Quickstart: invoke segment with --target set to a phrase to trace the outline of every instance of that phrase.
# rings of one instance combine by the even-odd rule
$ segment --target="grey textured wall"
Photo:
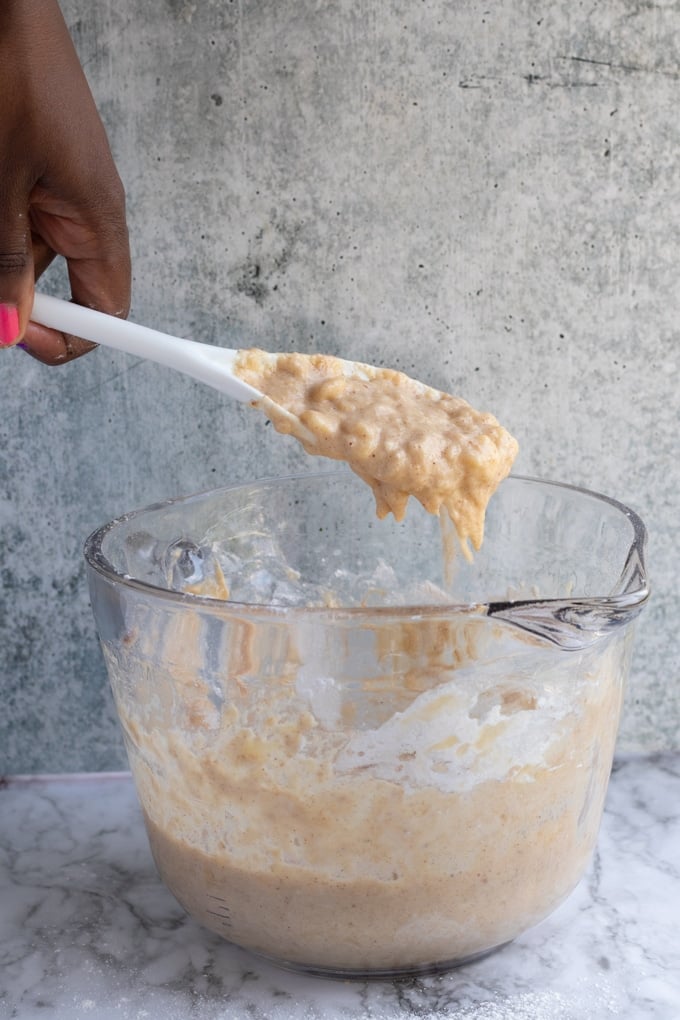
[[[517,471],[589,486],[631,503],[649,523],[655,599],[641,622],[621,746],[651,748],[679,745],[677,553],[679,300],[680,9],[677,3],[437,0],[202,0],[64,0],[63,7],[107,126],[128,196],[135,273],[132,318],[168,331],[226,345],[325,351],[401,368],[496,413],[522,442]],[[87,600],[80,546],[91,529],[118,513],[162,497],[309,466],[293,442],[273,435],[258,416],[169,371],[100,349],[80,362],[50,371],[18,351],[3,352],[0,367],[1,680],[0,769],[8,771],[107,769],[124,763]],[[49,288],[65,293],[59,271]]]

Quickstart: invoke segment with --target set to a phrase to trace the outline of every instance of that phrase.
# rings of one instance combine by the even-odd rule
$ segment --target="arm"
[[[111,154],[107,137],[67,28],[56,0],[1,0],[0,5],[0,346],[10,346],[19,341],[32,355],[49,364],[63,363],[89,350],[92,345],[30,322],[34,283],[58,254],[66,259],[73,301],[124,317],[129,311],[131,273],[124,191]]]

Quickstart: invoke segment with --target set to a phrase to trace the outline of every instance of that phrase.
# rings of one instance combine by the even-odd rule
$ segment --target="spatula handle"
[[[234,375],[234,361],[239,352],[169,335],[135,323],[44,294],[36,292],[31,318],[38,323],[81,338],[165,365],[190,376],[240,401],[250,402],[259,398],[261,394]]]

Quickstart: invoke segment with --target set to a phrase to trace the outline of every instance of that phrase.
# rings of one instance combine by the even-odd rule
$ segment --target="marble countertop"
[[[334,1020],[418,1018],[422,1020],[604,1020],[610,1016],[642,1020],[680,1020],[680,754],[616,761],[598,846],[590,870],[570,898],[545,922],[496,953],[441,976],[396,981],[346,982],[304,977],[277,969],[220,940],[189,919],[159,881],[151,859],[131,779],[126,775],[13,779],[0,787],[0,1018],[91,1020],[186,1020]]]

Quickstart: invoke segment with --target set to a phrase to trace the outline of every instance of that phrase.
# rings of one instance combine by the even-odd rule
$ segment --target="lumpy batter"
[[[230,940],[270,957],[326,971],[390,973],[464,959],[507,941],[546,915],[576,885],[595,843],[607,784],[620,708],[621,643],[568,656],[522,634],[481,619],[458,626],[455,640],[459,658],[455,668],[443,669],[437,653],[450,659],[450,640],[423,639],[431,654],[431,671],[409,687],[402,674],[366,684],[366,690],[320,678],[316,687],[303,680],[295,642],[280,650],[282,665],[271,682],[259,679],[265,668],[257,633],[245,622],[236,629],[221,685],[224,702],[217,703],[196,661],[202,623],[188,611],[162,638],[163,670],[151,666],[148,651],[159,635],[130,636],[124,659],[108,660],[155,861],[166,884],[192,916]],[[481,668],[475,664],[488,653],[488,642],[498,642],[503,662]],[[123,678],[131,673],[143,678],[132,696]]]
[[[346,636],[350,645],[362,628],[360,673],[322,675],[312,651],[319,634],[309,624],[259,622],[236,614],[220,630],[220,669],[205,659],[216,636],[208,621],[185,604],[152,621],[142,608],[122,644],[104,650],[154,856],[163,880],[192,915],[230,940],[280,961],[335,973],[397,973],[465,959],[507,941],[548,913],[577,883],[596,839],[617,729],[625,644],[618,639],[569,655],[511,627],[474,616],[361,623]],[[511,468],[518,446],[494,418],[395,372],[368,368],[347,376],[346,363],[326,356],[270,356],[254,350],[242,355],[237,372],[266,395],[261,405],[281,432],[293,432],[309,452],[346,461],[374,490],[379,515],[402,516],[411,494],[431,513],[447,512],[463,543],[481,546],[487,500]],[[202,594],[221,595],[221,583]]]
[[[269,398],[260,404],[279,432],[295,434],[308,452],[344,461],[373,488],[379,518],[391,512],[401,520],[411,494],[431,513],[448,512],[463,544],[469,539],[477,550],[482,543],[485,512],[490,497],[510,470],[518,449],[516,441],[492,415],[478,412],[462,399],[435,390],[397,371],[354,363],[326,355],[271,355],[256,349],[242,352],[235,365],[236,374]]]

